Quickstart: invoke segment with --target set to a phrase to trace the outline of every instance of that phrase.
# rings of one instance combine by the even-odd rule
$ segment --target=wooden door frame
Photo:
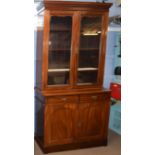
[[[68,85],[48,85],[48,56],[49,48],[48,44],[49,38],[50,24],[50,20],[51,16],[71,16],[72,18],[72,32],[74,31],[73,28],[74,28],[73,25],[73,19],[74,11],[55,11],[45,10],[44,13],[44,29],[43,38],[44,36],[43,43],[43,54],[42,69],[43,67],[42,72],[42,90],[54,90],[67,89],[71,89],[71,86],[73,82],[72,77],[73,77],[72,74],[72,69],[73,71],[72,65],[72,61],[71,63],[72,57],[72,47],[71,49],[70,66],[70,84]],[[72,46],[72,37],[71,39],[71,48]],[[73,38],[73,35],[72,36]]]
[[[75,79],[74,77],[74,83],[73,88],[77,89],[88,88],[102,88],[103,82],[104,73],[105,63],[106,47],[106,43],[108,28],[108,22],[109,16],[108,18],[109,12],[105,10],[106,11],[99,12],[101,11],[92,12],[84,11],[80,11],[79,18],[79,23],[78,28],[76,32],[78,37],[77,45],[77,51],[73,52],[76,54],[74,64],[75,62],[74,70],[75,74],[74,72]],[[77,79],[78,59],[79,55],[80,39],[80,32],[81,18],[84,16],[93,17],[100,16],[102,17],[101,24],[101,34],[99,52],[98,72],[97,79],[97,83],[96,83],[89,85],[82,83],[84,84],[77,84]]]

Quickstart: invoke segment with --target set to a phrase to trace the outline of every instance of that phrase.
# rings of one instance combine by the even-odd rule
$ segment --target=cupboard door
[[[89,84],[87,85],[97,84],[98,82],[98,72],[99,60],[100,48],[101,32],[102,16],[82,16],[81,19],[80,38],[80,42],[78,59],[77,74],[77,84]]]
[[[74,136],[73,130],[75,114],[75,109],[76,105],[75,103],[71,103],[65,102],[67,103],[61,102],[57,102],[54,104],[52,103],[46,104],[45,109],[45,125],[44,123],[45,129],[44,133],[45,135],[45,140],[44,138],[45,144],[46,146],[51,145],[61,144],[65,144],[73,142],[73,134]]]
[[[71,45],[72,27],[72,16],[51,16],[50,23],[49,41],[48,62],[48,85],[69,85],[70,83],[70,69],[71,51]]]
[[[78,136],[77,136],[80,141],[85,141],[95,139],[100,139],[102,135],[103,123],[103,101],[101,101],[102,96],[98,95],[80,95],[79,113],[77,126],[78,130]]]

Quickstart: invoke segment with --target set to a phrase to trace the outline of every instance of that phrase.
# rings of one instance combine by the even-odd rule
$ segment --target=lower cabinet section
[[[73,95],[59,96],[55,96],[45,97],[45,102],[43,103],[44,107],[43,134],[43,139],[39,139],[39,137],[36,133],[36,138],[41,147],[45,153],[62,150],[78,148],[94,146],[102,145],[106,145],[107,141],[107,132],[109,115],[110,99],[110,93],[100,93],[98,94],[81,94]]]

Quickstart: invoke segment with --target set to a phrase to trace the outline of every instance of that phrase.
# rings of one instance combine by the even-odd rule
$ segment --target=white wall
[[[112,3],[113,3],[112,8],[111,6],[109,14],[110,18],[112,16],[118,15],[121,15],[121,7],[118,7],[116,4],[116,0],[107,0],[107,2]]]

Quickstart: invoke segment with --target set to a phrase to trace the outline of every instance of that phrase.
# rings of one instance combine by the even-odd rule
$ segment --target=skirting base
[[[44,147],[43,142],[38,138],[40,137],[35,137],[35,139],[38,144],[43,152],[43,153],[58,152],[58,151],[71,150],[85,148],[93,147],[98,146],[107,146],[107,140],[98,141],[88,142],[73,143],[69,144],[59,145]]]

